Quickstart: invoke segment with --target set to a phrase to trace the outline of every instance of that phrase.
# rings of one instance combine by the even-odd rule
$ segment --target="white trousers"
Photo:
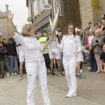
[[[43,61],[41,62],[36,62],[30,63],[26,63],[26,68],[28,80],[28,84],[27,99],[27,105],[35,105],[34,100],[34,93],[35,95],[34,91],[36,82],[36,78],[38,74],[38,76],[40,81],[41,90],[44,101],[44,105],[50,105],[50,100],[48,95],[47,80],[47,75],[46,71],[45,62]]]
[[[77,88],[77,84],[76,75],[75,77],[76,71],[77,61],[76,57],[63,57],[63,61],[65,72],[68,85],[70,91],[75,92],[76,92]]]

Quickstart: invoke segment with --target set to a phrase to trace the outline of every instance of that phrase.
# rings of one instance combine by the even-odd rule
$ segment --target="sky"
[[[20,33],[21,31],[21,30],[24,24],[29,23],[27,22],[28,14],[28,8],[26,6],[26,0],[0,0],[0,11],[1,11],[5,12],[6,8],[5,10],[5,5],[8,4],[9,5],[9,9],[11,9],[11,10],[14,14],[14,20],[13,20],[15,25],[16,25],[17,28]]]

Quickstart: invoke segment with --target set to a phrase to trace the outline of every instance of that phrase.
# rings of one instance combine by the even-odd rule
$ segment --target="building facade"
[[[105,12],[105,1],[103,0],[27,0],[27,6],[29,10],[29,17],[33,17],[32,18],[33,21],[32,21],[35,26],[36,30],[40,30],[46,28],[50,27],[49,26],[49,16],[53,17],[51,18],[53,19],[56,13],[58,7],[60,7],[60,12],[59,16],[58,27],[61,28],[64,33],[66,32],[67,27],[69,23],[73,23],[74,25],[74,26],[78,27],[83,28],[88,25],[88,22],[97,23],[100,19],[102,14],[105,13],[104,10]],[[46,4],[48,3],[52,5],[52,11],[48,11],[44,10],[44,4]]]
[[[44,8],[44,4],[48,3],[48,0],[27,0],[27,4],[26,4],[28,8],[29,16],[30,17],[32,18],[32,22],[35,26],[35,29],[38,30],[43,29],[41,28],[45,27],[43,28],[48,27],[49,21],[49,19],[50,11],[45,11]]]
[[[0,33],[2,33],[4,39],[5,38],[9,38],[10,34],[9,32],[9,28],[8,19],[6,13],[0,11]]]

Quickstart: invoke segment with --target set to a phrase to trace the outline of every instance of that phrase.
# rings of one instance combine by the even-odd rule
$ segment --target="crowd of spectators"
[[[79,64],[77,67],[77,72],[76,76],[80,78],[84,78],[85,77],[82,73],[81,75],[82,69],[82,65],[85,61],[86,59],[87,66],[90,71],[91,72],[102,73],[100,72],[105,73],[105,15],[102,15],[102,17],[99,22],[100,23],[95,24],[95,25],[90,22],[89,21],[88,26],[83,29],[83,30],[76,27],[75,30],[75,36],[78,35],[82,49],[81,55],[82,53],[83,57],[83,61],[82,59],[78,64]],[[8,40],[2,38],[2,34],[0,34],[0,78],[4,78],[6,74],[8,76],[12,75],[16,75],[20,73],[19,66],[19,52],[18,54],[19,47],[20,45],[16,45],[16,44],[13,38],[9,38]],[[62,51],[59,50],[59,45],[62,41],[63,34],[62,31],[63,30],[57,29],[56,34],[54,39],[47,49],[43,53],[44,59],[45,57],[46,67],[49,74],[50,72],[52,77],[55,75],[54,70],[55,72],[54,68],[55,68],[60,72],[60,76],[64,76],[64,75],[62,71],[64,71],[62,59],[63,59],[63,55]],[[35,36],[39,41],[42,45],[42,46],[46,44],[49,38],[49,34],[46,29],[41,33],[36,33]],[[25,74],[25,67],[23,67],[24,70],[23,70]],[[55,53],[56,52],[58,53]]]

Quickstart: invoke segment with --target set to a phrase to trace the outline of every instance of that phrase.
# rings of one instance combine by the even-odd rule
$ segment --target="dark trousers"
[[[90,55],[89,53],[89,63],[92,71],[93,70],[97,71],[97,66],[95,56],[92,52]]]
[[[26,74],[25,62],[23,64],[23,73]]]
[[[43,54],[45,61],[45,62],[47,69],[50,69],[50,63],[49,54],[47,53],[48,54]]]
[[[0,61],[0,75],[4,75],[4,61]]]
[[[10,71],[9,59],[7,55],[5,55],[4,59],[5,71],[9,73]]]
[[[18,65],[17,56],[13,56],[9,58],[10,68],[10,74],[13,73],[18,73]]]

